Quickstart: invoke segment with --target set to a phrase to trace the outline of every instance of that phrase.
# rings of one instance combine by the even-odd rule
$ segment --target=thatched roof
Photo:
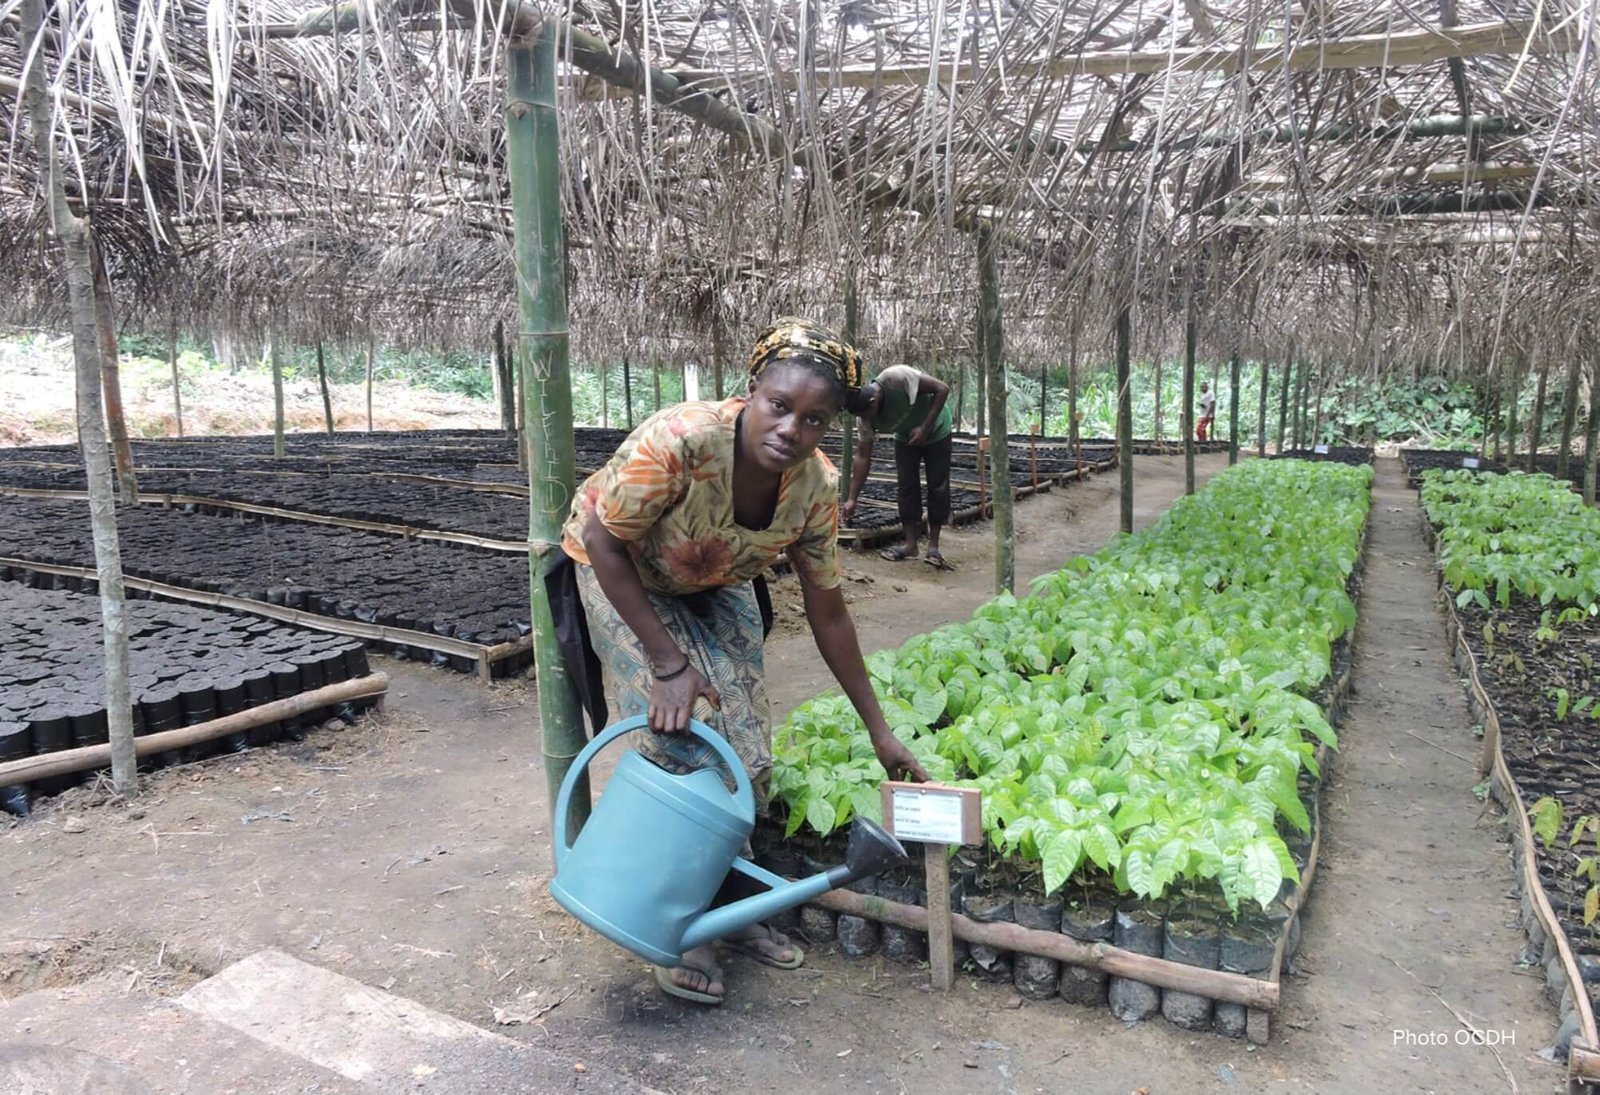
[[[1477,371],[1509,349],[1557,352],[1577,323],[1548,324],[1554,305],[1587,322],[1600,310],[1600,185],[1593,141],[1600,118],[1592,0],[1443,0],[1448,25],[1400,0],[1282,5],[1191,0],[1150,9],[1118,0],[1056,2],[624,0],[546,8],[485,0],[368,0],[329,8],[296,0],[61,1],[36,62],[47,67],[74,202],[90,211],[110,257],[120,299],[137,323],[292,337],[483,345],[494,319],[511,316],[510,213],[501,121],[504,44],[511,33],[558,33],[574,352],[581,358],[709,353],[713,326],[722,326],[734,361],[752,327],[776,310],[808,309],[840,323],[846,270],[856,271],[865,341],[881,357],[969,354],[976,293],[972,229],[990,223],[1001,240],[1008,345],[1019,362],[1061,361],[1072,328],[1098,346],[1116,305],[1135,299],[1145,342],[1170,342],[1193,294],[1208,351],[1280,352],[1291,336],[1363,368],[1417,360]],[[64,299],[47,260],[31,150],[16,108],[5,113],[7,163],[0,181],[0,256],[22,285],[0,318],[48,319]],[[0,0],[0,95],[15,99],[27,57],[13,0]]]

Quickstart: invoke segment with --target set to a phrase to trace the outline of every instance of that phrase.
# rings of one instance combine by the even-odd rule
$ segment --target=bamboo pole
[[[631,434],[634,424],[631,364],[628,356],[624,356],[622,362],[625,410],[625,422],[626,428]]]
[[[1590,397],[1585,438],[1585,466],[1582,493],[1585,504],[1592,506],[1596,504],[1597,475],[1600,475],[1600,353],[1591,360],[1590,379]]]
[[[1124,303],[1118,310],[1115,323],[1115,362],[1117,393],[1117,436],[1119,460],[1120,505],[1120,530],[1131,535],[1133,528],[1133,433],[1130,383],[1131,304]]]
[[[370,435],[374,431],[373,404],[373,395],[375,364],[375,343],[370,337],[366,345],[365,366],[365,396],[367,431]]]
[[[168,339],[168,355],[171,369],[177,437],[184,438],[184,430],[177,343],[177,326],[175,311],[169,312]]]
[[[1557,457],[1557,477],[1565,480],[1569,476],[1572,437],[1575,427],[1582,369],[1577,358],[1573,357],[1567,365],[1567,379],[1563,402],[1560,429],[1560,441]]]
[[[140,757],[198,744],[354,700],[385,696],[389,680],[388,676],[380,672],[363,677],[338,682],[229,715],[187,726],[136,737],[132,743],[134,752]],[[113,758],[110,744],[97,744],[26,757],[0,764],[0,786],[9,786],[104,767]]]
[[[1186,965],[1158,957],[1135,954],[1106,943],[1087,943],[1061,933],[1037,930],[1010,923],[982,923],[955,912],[951,916],[955,938],[1001,950],[1032,955],[1108,973],[1153,985],[1265,1010],[1277,1010],[1281,997],[1280,987],[1273,982],[1241,974]],[[825,893],[811,902],[837,912],[923,932],[928,931],[928,909],[842,889]]]
[[[331,406],[331,397],[327,377],[323,342],[319,339],[316,344],[316,359],[320,391],[324,408],[326,432],[331,436],[335,431],[333,414]]]
[[[584,726],[558,642],[545,579],[560,553],[560,532],[575,486],[564,236],[562,219],[555,35],[547,32],[536,39],[513,39],[507,55],[507,165],[511,186],[519,323],[517,354],[525,385],[524,411],[528,444],[530,573],[532,621],[543,756],[551,811],[572,761],[585,744]],[[571,799],[569,821],[575,832],[586,821],[591,803],[586,775]]]
[[[283,382],[281,354],[277,339],[269,334],[268,345],[274,400],[274,457],[282,459],[285,455],[285,419]]]
[[[978,234],[980,317],[983,333],[984,366],[988,376],[991,486],[996,546],[995,589],[997,593],[1015,591],[1014,497],[1010,473],[1007,386],[999,283],[993,233],[986,227],[980,227]]]
[[[1238,463],[1240,450],[1239,425],[1239,402],[1241,378],[1241,362],[1239,350],[1235,349],[1230,356],[1230,436],[1228,464],[1232,466]]]
[[[1185,327],[1185,344],[1182,375],[1182,404],[1180,417],[1183,439],[1185,494],[1190,495],[1195,494],[1195,470],[1196,424],[1194,415],[1195,373],[1197,342],[1197,322],[1192,284],[1188,291],[1187,311]]]
[[[125,416],[120,382],[119,351],[114,319],[114,302],[110,288],[105,256],[91,225],[85,222],[90,247],[96,320],[101,357],[100,373],[105,417],[109,429],[117,485],[122,503],[137,505],[139,500],[136,474]]]
[[[139,793],[133,738],[124,585],[118,538],[111,462],[101,404],[103,361],[96,318],[93,253],[88,222],[71,212],[62,178],[50,102],[45,85],[44,0],[22,0],[19,13],[22,44],[37,52],[35,63],[28,66],[23,102],[47,199],[50,228],[62,245],[72,324],[78,413],[77,423],[90,495],[89,511],[104,632],[106,703],[113,783],[118,795],[130,799]]]

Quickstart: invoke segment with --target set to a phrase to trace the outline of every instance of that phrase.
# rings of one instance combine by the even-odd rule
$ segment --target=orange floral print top
[[[687,402],[659,411],[633,430],[606,465],[578,487],[563,533],[562,549],[577,562],[589,564],[581,532],[592,512],[611,533],[628,544],[647,592],[679,596],[758,577],[785,550],[799,575],[815,588],[836,589],[842,580],[837,543],[839,514],[837,472],[821,451],[783,474],[773,518],[765,530],[746,529],[734,520],[732,488],[736,420],[748,401],[740,396],[720,402]]]

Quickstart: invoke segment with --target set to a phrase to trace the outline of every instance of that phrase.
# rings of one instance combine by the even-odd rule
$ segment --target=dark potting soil
[[[1437,468],[1454,470],[1463,468],[1463,461],[1467,459],[1479,459],[1477,451],[1409,448],[1402,448],[1399,453],[1409,481],[1415,486],[1424,471]],[[1481,473],[1502,473],[1507,470],[1505,464],[1482,457],[1477,470]]]
[[[119,534],[125,571],[130,576],[293,607],[317,614],[453,636],[485,646],[508,642],[528,632],[527,561],[522,555],[464,550],[423,541],[401,541],[392,536],[311,524],[274,523],[134,506],[119,511]],[[93,568],[94,556],[90,527],[81,501],[0,496],[0,555],[31,561]]]
[[[1548,795],[1563,805],[1563,831],[1551,848],[1537,847],[1539,875],[1576,951],[1600,960],[1600,920],[1591,927],[1582,923],[1583,904],[1590,882],[1574,875],[1579,858],[1595,854],[1592,834],[1572,849],[1566,836],[1571,824],[1584,815],[1600,817],[1600,720],[1573,710],[1583,697],[1599,697],[1600,620],[1590,619],[1561,627],[1559,638],[1549,642],[1535,638],[1544,612],[1559,612],[1518,596],[1509,607],[1489,613],[1472,604],[1458,610],[1464,637],[1478,662],[1481,681],[1499,719],[1506,762],[1528,806]],[[1571,702],[1565,718],[1558,718],[1558,689],[1565,690]],[[1600,984],[1591,984],[1591,995],[1600,1001]]]
[[[1315,462],[1330,462],[1357,466],[1373,463],[1374,450],[1370,447],[1353,447],[1331,446],[1326,454],[1316,452],[1312,449],[1290,449],[1270,457],[1276,459],[1297,459]]]
[[[358,641],[225,612],[157,601],[129,601],[125,608],[134,734],[139,736],[210,720],[331,683],[368,675],[366,652]],[[17,581],[0,581],[0,761],[108,741],[100,598],[62,589],[31,588]],[[291,724],[277,723],[184,750],[183,760],[263,744],[329,717],[325,712],[301,716]],[[53,794],[86,778],[74,774],[0,790],[0,806],[12,813],[27,814],[32,794]],[[334,713],[353,718],[357,704]]]

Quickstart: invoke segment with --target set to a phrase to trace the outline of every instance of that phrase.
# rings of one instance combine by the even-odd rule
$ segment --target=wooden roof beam
[[[1570,25],[1558,30],[1531,20],[1512,20],[1390,33],[1303,40],[1289,47],[1220,45],[1128,51],[1090,51],[1046,59],[1010,61],[1003,67],[1007,79],[1056,79],[1084,75],[1117,76],[1171,71],[1225,73],[1404,67],[1444,60],[1494,54],[1570,52],[1578,48],[1579,36]],[[812,78],[817,89],[890,87],[896,85],[926,86],[933,72],[941,82],[969,83],[991,70],[989,65],[966,62],[880,66],[848,65],[833,69],[819,68]],[[670,69],[682,83],[725,86],[734,81],[719,69]],[[798,85],[798,74],[792,71],[748,77],[775,80],[788,88]]]

